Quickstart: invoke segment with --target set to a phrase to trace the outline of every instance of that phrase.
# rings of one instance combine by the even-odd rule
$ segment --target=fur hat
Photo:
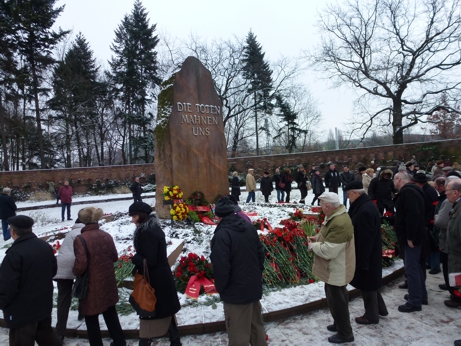
[[[34,223],[34,220],[28,216],[22,215],[16,215],[18,216],[9,217],[8,222],[13,228],[22,229],[24,230],[31,229]]]
[[[361,172],[365,171],[367,168],[363,166],[362,166],[358,168],[358,171]]]
[[[228,196],[224,196],[216,203],[215,210],[215,215],[219,217],[224,217],[234,213],[234,204],[230,199]]]
[[[425,173],[415,173],[411,179],[414,182],[423,183],[427,182],[427,177]]]
[[[412,166],[413,164],[414,166],[413,162],[409,161],[405,163],[405,166],[408,168]]]
[[[343,190],[346,191],[350,190],[354,190],[363,189],[363,183],[360,181],[355,180],[348,183]]]
[[[152,207],[150,206],[146,203],[137,201],[138,202],[134,202],[129,208],[129,215],[131,216],[138,213],[144,213],[148,215],[150,215],[152,211]]]
[[[88,225],[86,224],[97,223],[103,216],[103,210],[99,208],[93,207],[87,207],[83,209],[81,209],[78,213],[78,217],[83,224]]]

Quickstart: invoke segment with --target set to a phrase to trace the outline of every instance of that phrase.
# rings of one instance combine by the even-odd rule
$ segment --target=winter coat
[[[385,169],[380,172],[379,176],[372,179],[369,186],[368,190],[368,194],[372,200],[376,200],[379,209],[385,209],[392,211],[394,208],[394,203],[392,198],[392,194],[397,192],[397,191],[392,180],[392,171],[389,169]],[[383,179],[385,174],[390,174],[391,178],[387,179]]]
[[[64,185],[62,186],[61,186],[58,192],[59,199],[61,200],[61,203],[66,203],[64,204],[72,203],[72,199],[73,191],[71,186],[69,185]]]
[[[79,276],[89,270],[89,283],[87,297],[80,301],[83,316],[99,315],[118,302],[118,293],[115,276],[114,264],[118,259],[118,254],[113,240],[110,234],[100,229],[97,223],[91,223],[82,228],[81,234],[85,241],[88,249],[88,258],[85,252],[85,248],[78,236],[74,241],[74,252],[76,257],[73,269],[73,275]]]
[[[307,177],[305,172],[298,171],[296,175],[296,181],[298,185],[298,189],[303,190],[307,189]]]
[[[233,304],[248,304],[260,300],[262,296],[262,273],[264,269],[264,251],[257,232],[253,226],[234,213],[223,218],[215,229],[214,235],[211,241],[211,253],[210,257],[213,265],[213,272],[215,280],[215,286],[220,295],[221,300],[226,303]]]
[[[438,211],[437,217],[436,217],[433,225],[439,229],[439,247],[442,252],[447,253],[446,242],[447,231],[449,220],[449,215],[453,205],[447,198],[442,203]]]
[[[134,181],[131,186],[130,189],[132,191],[133,195],[140,195],[144,192],[143,191],[141,184],[138,182]]]
[[[343,286],[348,284],[352,279],[354,275],[356,264],[355,254],[354,231],[352,223],[344,205],[342,205],[330,215],[326,217],[321,229],[317,235],[316,240],[312,245],[312,250],[314,253],[314,264],[311,272],[319,279],[324,282],[334,286]]]
[[[320,175],[314,174],[311,179],[312,189],[313,194],[316,195],[321,195],[324,191],[325,193],[325,187],[324,187],[322,178]]]
[[[0,219],[5,221],[9,218],[16,215],[17,206],[16,205],[13,199],[10,195],[6,194],[2,194],[1,196],[0,194]]]
[[[336,169],[333,170],[329,169],[325,174],[324,178],[325,184],[326,187],[331,188],[335,188],[340,186],[341,184],[339,173]]]
[[[432,174],[433,177],[437,176],[441,176],[445,175],[443,173],[443,167],[439,166],[437,166],[436,170],[435,168]]]
[[[240,181],[238,177],[234,176],[232,179],[231,186],[231,195],[233,195],[237,197],[240,196],[241,192],[240,187]]]
[[[461,272],[461,204],[459,200],[453,204],[453,208],[450,215],[447,232],[446,241],[446,248],[448,255],[448,272],[451,273]]]
[[[273,190],[273,184],[272,179],[271,177],[267,177],[267,178],[263,176],[260,181],[260,190],[264,196],[269,195],[270,195]]]
[[[425,208],[424,209],[425,222],[426,228],[430,229],[431,231],[433,227],[435,210],[437,204],[438,194],[436,190],[431,186],[427,183],[423,185],[422,189],[424,193],[424,204]]]
[[[180,304],[178,298],[176,287],[167,256],[167,249],[165,235],[154,212],[153,212],[147,221],[137,227],[134,236],[134,247],[137,253],[133,256],[132,261],[137,271],[142,274],[143,272],[143,260],[146,259],[149,272],[150,284],[154,289],[157,300],[155,311],[155,316],[151,319],[158,319],[175,315],[180,309]]]
[[[246,179],[246,188],[247,192],[256,191],[256,182],[254,176],[251,174],[247,174]]]
[[[355,176],[355,180],[358,181],[362,181],[362,173],[358,172],[353,176]]]
[[[0,308],[3,312],[5,324],[9,328],[19,328],[51,317],[53,302],[53,277],[56,273],[57,268],[56,259],[52,249],[49,244],[42,240],[37,238],[34,233],[30,233],[15,240],[11,247],[7,250],[0,268]]]
[[[399,191],[394,200],[396,212],[394,222],[394,227],[400,248],[402,251],[407,243],[407,240],[412,240],[414,245],[419,245],[426,246],[428,243],[428,233],[425,226],[425,221],[423,217],[424,213],[424,194],[421,188],[414,184],[406,183]]]
[[[72,269],[75,261],[74,247],[73,249],[75,238],[80,234],[82,229],[85,225],[82,223],[77,223],[72,226],[71,232],[70,230],[66,235],[62,243],[61,247],[57,256],[56,255],[57,263],[58,267],[56,275],[53,279],[65,279],[72,280],[77,277],[72,273]]]
[[[363,186],[364,189],[367,194],[369,194],[368,192],[371,181],[373,178],[371,177],[367,174],[363,174],[361,179]]]
[[[349,171],[347,173],[343,171],[343,172],[340,173],[340,179],[342,186],[343,190],[344,189],[346,185],[350,182],[354,181],[355,180],[355,176],[354,176],[353,172]]]
[[[356,260],[356,267],[354,277],[350,284],[359,289],[365,291],[374,291],[380,288],[382,284],[382,249],[381,226],[380,215],[376,206],[367,194],[362,194],[352,203],[348,212],[354,228],[354,233]]]
[[[292,182],[292,178],[291,174],[287,173],[284,173],[281,179],[282,183],[285,183],[284,191],[289,192],[292,190],[292,185],[291,187]]]
[[[275,184],[275,189],[278,190],[283,190],[279,185],[279,184],[281,181],[281,175],[279,174],[274,174],[273,176],[273,180]]]

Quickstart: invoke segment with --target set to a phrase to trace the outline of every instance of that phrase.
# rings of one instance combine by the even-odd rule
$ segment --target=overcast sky
[[[246,37],[250,29],[254,32],[268,59],[275,62],[281,55],[289,57],[301,56],[303,50],[313,47],[318,41],[315,26],[317,18],[317,11],[321,10],[329,0],[287,0],[283,1],[265,0],[241,0],[227,1],[205,0],[186,1],[182,0],[159,1],[143,0],[143,5],[149,13],[150,24],[157,23],[157,31],[185,41],[191,33],[210,40],[217,38],[229,39],[233,36]],[[65,5],[65,9],[57,20],[56,26],[73,30],[73,36],[81,31],[89,43],[98,61],[107,61],[111,56],[110,45],[115,37],[114,31],[126,14],[132,11],[134,1],[126,0],[58,0],[57,6]],[[325,132],[336,127],[342,129],[345,122],[350,118],[355,95],[346,88],[338,89],[329,89],[329,85],[313,72],[306,72],[302,80],[309,88],[318,105],[323,117],[321,127]]]

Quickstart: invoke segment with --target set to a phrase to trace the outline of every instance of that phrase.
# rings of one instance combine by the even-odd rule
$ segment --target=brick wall
[[[408,161],[414,154],[418,162],[425,163],[434,159],[442,158],[451,162],[461,163],[461,140],[442,141],[373,147],[290,154],[229,158],[228,163],[229,170],[236,170],[240,173],[246,172],[248,168],[254,168],[257,176],[261,175],[264,170],[274,171],[275,167],[284,166],[295,166],[303,163],[309,170],[311,163],[321,167],[321,171],[326,171],[326,164],[331,161],[337,164],[340,169],[343,164],[349,164],[353,170],[359,162],[369,167],[370,161],[374,160],[377,166],[393,164],[393,160]],[[112,166],[81,168],[0,172],[0,186],[19,187],[28,186],[32,189],[47,189],[46,181],[54,181],[58,187],[64,179],[71,179],[77,192],[82,193],[86,190],[85,185],[90,182],[94,184],[97,179],[103,180],[108,179],[129,180],[144,173],[148,177],[154,170],[154,164],[142,164],[138,165]],[[77,182],[80,178],[81,183]]]

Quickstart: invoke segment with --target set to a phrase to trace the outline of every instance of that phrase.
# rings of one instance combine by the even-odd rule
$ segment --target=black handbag
[[[81,275],[77,277],[75,281],[72,289],[72,293],[73,297],[80,299],[82,299],[86,298],[88,290],[89,272],[87,268],[87,271]],[[76,236],[79,238],[83,245],[86,254],[87,260],[89,259],[88,252],[88,251],[85,240],[84,239],[81,235]]]

